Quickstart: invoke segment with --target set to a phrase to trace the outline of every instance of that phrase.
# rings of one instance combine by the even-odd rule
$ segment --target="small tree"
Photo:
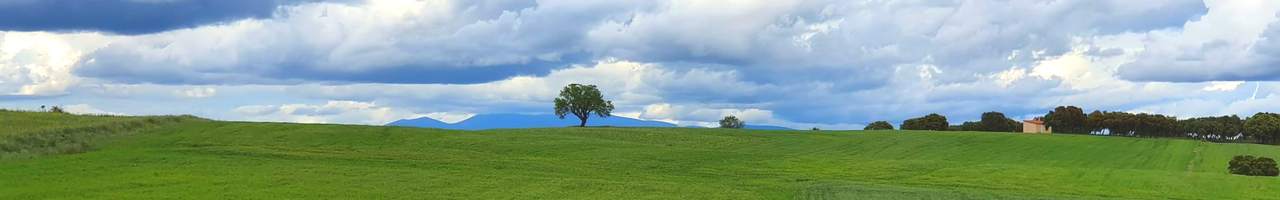
[[[719,122],[720,128],[727,128],[740,129],[745,127],[745,123],[734,116],[730,115],[725,117],[721,120]]]
[[[867,125],[864,129],[865,130],[892,130],[894,129],[893,125],[885,121],[877,121]]]
[[[554,100],[555,106],[555,114],[562,119],[568,114],[572,114],[578,118],[581,122],[579,127],[585,127],[587,120],[593,113],[600,117],[609,117],[614,107],[611,102],[604,100],[602,95],[595,85],[570,84],[560,91],[559,97]]]
[[[57,113],[61,114],[66,113],[60,106],[51,106],[49,110],[49,112],[53,113]]]

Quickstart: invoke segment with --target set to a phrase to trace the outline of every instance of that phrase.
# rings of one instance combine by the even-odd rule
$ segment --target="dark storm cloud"
[[[129,35],[153,33],[176,29],[187,28],[248,18],[264,18],[271,17],[275,10],[282,5],[300,2],[302,0],[9,0],[0,3],[0,12],[5,16],[0,18],[0,30],[13,31],[97,31]]]

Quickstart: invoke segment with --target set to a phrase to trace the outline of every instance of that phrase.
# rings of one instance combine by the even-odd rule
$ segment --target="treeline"
[[[1138,137],[1188,138],[1222,142],[1250,142],[1266,144],[1280,144],[1280,114],[1262,112],[1243,119],[1235,115],[1182,119],[1172,116],[1157,114],[1101,111],[1094,111],[1086,114],[1083,109],[1073,106],[1059,106],[1039,118],[1055,133],[1104,135],[1109,136]],[[949,125],[945,116],[937,114],[930,114],[922,117],[905,120],[900,129],[907,130],[963,131],[1022,132],[1022,123],[1009,118],[998,112],[988,112],[982,114],[981,120],[976,122],[967,122],[957,125]],[[868,126],[866,130],[894,129],[887,122],[879,121]]]
[[[1179,120],[1178,117],[1158,114],[1117,112],[1094,111],[1088,114],[1083,114],[1082,109],[1072,106],[1061,106],[1056,108],[1044,117],[1046,125],[1053,128],[1056,133],[1105,135],[1109,136],[1146,137],[1188,138],[1222,142],[1250,142],[1266,144],[1280,144],[1277,139],[1280,134],[1280,114],[1270,113],[1258,113],[1245,119],[1235,115],[1192,118]]]
[[[1001,132],[1019,132],[1023,129],[1021,123],[1007,117],[1001,112],[989,112],[983,113],[980,121],[974,122],[967,122],[957,125],[950,125],[946,117],[935,113],[920,117],[905,120],[901,125],[901,129],[906,130],[923,130],[946,131],[978,131]],[[892,125],[884,121],[877,121],[868,125],[864,130],[889,130],[893,129]]]

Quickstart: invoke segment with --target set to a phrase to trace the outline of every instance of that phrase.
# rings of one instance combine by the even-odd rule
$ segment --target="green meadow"
[[[1280,199],[1280,178],[1231,175],[1225,170],[1230,157],[1245,154],[1280,158],[1280,147],[1251,144],[1224,144],[1181,139],[1157,139],[1067,135],[1036,135],[978,132],[872,131],[764,131],[694,128],[563,128],[468,131],[372,126],[226,122],[184,117],[116,117],[4,111],[0,113],[0,148],[5,157],[0,158],[0,199]]]

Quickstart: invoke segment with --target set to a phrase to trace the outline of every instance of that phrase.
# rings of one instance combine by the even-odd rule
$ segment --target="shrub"
[[[1256,157],[1249,155],[1242,155],[1240,156],[1235,156],[1229,163],[1228,170],[1233,174],[1252,176],[1275,176],[1280,175],[1280,169],[1278,169],[1276,163],[1273,159],[1265,157]]]
[[[66,113],[61,107],[57,106],[51,106],[49,110],[49,112],[54,113]]]
[[[894,129],[893,125],[885,121],[878,121],[871,123],[864,128],[864,130],[892,130]]]
[[[969,121],[971,122],[963,122],[962,124],[958,125],[952,125],[950,129],[948,130],[957,131],[985,131],[983,125],[979,122],[975,122]]]
[[[927,130],[944,131],[948,130],[949,126],[948,122],[945,116],[934,113],[935,114],[930,114],[923,117],[910,119],[904,121],[901,127],[902,130]]]
[[[730,115],[725,117],[721,120],[719,122],[720,128],[729,128],[740,129],[745,127],[745,123],[734,116]]]

